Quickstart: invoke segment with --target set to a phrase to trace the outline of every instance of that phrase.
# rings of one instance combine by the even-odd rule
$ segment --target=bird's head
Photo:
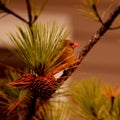
[[[64,45],[65,46],[71,46],[74,50],[77,46],[78,48],[78,43],[75,42],[70,40],[65,40]]]

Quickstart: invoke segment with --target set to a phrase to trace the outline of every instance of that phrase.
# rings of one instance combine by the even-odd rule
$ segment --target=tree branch
[[[109,17],[103,25],[102,23],[102,25],[98,30],[92,37],[89,41],[87,45],[83,47],[83,48],[80,52],[79,56],[78,57],[79,61],[75,64],[66,70],[64,70],[63,75],[62,73],[61,77],[56,80],[56,85],[58,82],[61,86],[64,82],[64,81],[68,79],[82,61],[85,57],[90,51],[93,47],[100,39],[109,29],[115,19],[120,13],[120,5],[116,7],[110,15]]]

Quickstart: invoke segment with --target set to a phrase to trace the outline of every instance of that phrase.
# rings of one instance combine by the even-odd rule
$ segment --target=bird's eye
[[[71,46],[75,43],[69,43],[70,47]]]

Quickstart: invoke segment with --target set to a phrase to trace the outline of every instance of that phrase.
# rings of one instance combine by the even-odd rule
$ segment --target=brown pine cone
[[[51,76],[52,77],[44,76],[40,76],[36,77],[36,79],[34,80],[33,87],[34,93],[36,96],[37,97],[41,99],[42,100],[49,100],[47,99],[51,98],[52,94],[55,92],[56,88],[54,86],[55,79],[53,75],[53,77]]]

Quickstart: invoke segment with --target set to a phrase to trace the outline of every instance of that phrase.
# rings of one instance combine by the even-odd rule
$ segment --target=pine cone
[[[13,87],[23,89],[21,90],[30,89],[33,93],[35,97],[36,95],[36,98],[38,98],[42,100],[49,100],[47,99],[51,98],[52,94],[56,91],[55,83],[55,79],[53,75],[52,74],[48,74],[44,76],[38,76],[36,77],[35,75],[31,74],[28,74],[24,75],[20,78],[8,84],[11,85]]]
[[[52,94],[55,92],[56,88],[54,86],[55,79],[54,76],[50,75],[46,76],[40,76],[36,77],[35,81],[34,79],[33,88],[35,96],[41,99],[42,100],[49,100],[47,99],[51,98]]]

